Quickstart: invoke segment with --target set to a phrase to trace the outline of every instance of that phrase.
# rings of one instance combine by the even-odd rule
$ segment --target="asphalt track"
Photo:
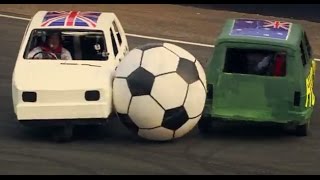
[[[19,20],[5,18],[1,17],[0,38],[2,42],[0,50],[0,163],[0,174],[128,174],[320,174],[320,133],[319,108],[317,104],[311,126],[311,136],[300,138],[283,133],[277,126],[240,125],[223,125],[208,137],[201,136],[196,128],[191,133],[176,141],[165,143],[152,143],[141,140],[133,136],[123,127],[121,123],[114,120],[100,133],[93,128],[77,129],[74,141],[66,144],[58,144],[51,142],[45,130],[28,129],[20,126],[14,117],[11,96],[11,77],[15,61],[27,22]],[[204,65],[207,58],[211,56],[211,48],[177,44],[193,53]],[[128,37],[130,48],[143,44],[155,41],[140,38]],[[315,88],[319,90],[319,81],[315,81]],[[319,79],[319,70],[316,75],[316,79]],[[317,90],[315,94],[319,95]]]

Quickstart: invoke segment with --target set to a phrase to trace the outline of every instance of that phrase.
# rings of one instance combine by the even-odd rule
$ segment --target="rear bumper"
[[[15,106],[15,111],[17,118],[20,122],[24,121],[35,120],[45,120],[62,119],[66,120],[70,119],[93,119],[108,118],[112,111],[112,107],[109,103],[101,102],[89,102],[87,103],[65,103],[61,104],[53,103],[48,104],[42,103],[20,103]]]
[[[256,117],[256,118],[244,116],[227,116],[215,114],[211,115],[213,116],[204,116],[204,118],[212,118],[212,120],[217,119],[219,119],[225,121],[240,121],[251,122],[272,123],[289,124],[294,124],[301,125],[306,123],[308,119],[303,118],[299,119],[281,118],[273,117],[275,118],[262,118]]]
[[[70,125],[102,125],[107,123],[107,119],[67,119],[69,120],[61,119],[52,119],[50,120],[25,120],[19,121],[22,125],[30,127],[54,127]]]
[[[275,112],[271,111],[267,112],[246,111],[236,110],[238,111],[226,109],[211,110],[211,107],[207,106],[206,107],[203,116],[204,118],[221,119],[219,120],[230,121],[237,121],[258,122],[265,122],[263,123],[269,122],[274,123],[291,124],[289,123],[296,124],[305,124],[311,117],[311,116],[313,109],[311,108],[304,111],[297,111]]]

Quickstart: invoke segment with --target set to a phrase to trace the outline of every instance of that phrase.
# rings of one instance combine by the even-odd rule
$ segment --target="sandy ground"
[[[206,9],[179,5],[159,4],[92,4],[94,5],[87,4],[83,5],[79,4],[75,5],[69,4],[60,5],[56,4],[25,4],[21,5],[15,4],[4,4],[0,6],[0,11],[21,14],[31,16],[38,10],[80,10],[103,11],[107,11],[116,13],[125,28],[126,32],[131,33],[161,37],[202,43],[213,44],[215,39],[221,28],[224,22],[228,18],[251,17],[258,18],[265,18],[265,16],[254,14],[248,14],[233,12],[218,10]],[[310,35],[310,40],[315,49],[315,53],[320,55],[320,34],[317,32],[320,28],[320,24],[315,23],[302,20],[295,20],[282,18],[268,17],[268,19],[277,19],[288,20],[300,23],[305,27]]]

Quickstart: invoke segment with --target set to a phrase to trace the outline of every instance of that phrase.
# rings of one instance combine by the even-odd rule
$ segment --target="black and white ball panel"
[[[201,81],[203,84],[206,90],[207,88],[206,75],[204,69],[200,63],[199,61],[196,61],[195,65],[196,65],[198,73],[199,73],[199,78],[200,76]]]
[[[190,85],[189,86],[188,92],[184,106],[188,114],[189,118],[192,118],[202,114],[204,108],[206,97],[206,92],[200,80],[197,81]],[[199,103],[199,102],[204,102],[200,104]]]
[[[127,77],[135,70],[140,66],[141,59],[142,57],[143,51],[142,51],[138,49],[133,49],[128,55],[124,57],[124,58],[118,66],[115,75],[115,77]],[[127,62],[130,61],[132,62]]]
[[[188,85],[178,74],[174,73],[169,73],[171,74],[167,74],[156,77],[155,80],[154,84],[152,88],[151,94],[161,105],[164,109],[171,109],[175,107],[178,107],[182,105],[185,99],[187,91]]]
[[[141,66],[150,72],[155,76],[166,73],[176,71],[179,61],[179,57],[174,54],[163,47],[157,47],[155,48],[149,49],[145,51],[144,52]]]
[[[148,95],[150,94],[154,83],[155,77],[155,76],[148,71],[146,70],[142,67],[139,67],[131,73],[126,79],[132,96],[137,96]]]
[[[138,134],[140,136],[149,139],[157,141],[164,141],[172,139],[174,135],[174,131],[167,129],[163,127],[157,127],[159,128],[151,129],[139,129]]]
[[[171,44],[167,43],[163,43],[163,46],[169,50],[173,52],[178,56],[181,58],[184,58],[188,60],[193,62],[195,61],[195,57],[187,51],[178,46]]]
[[[178,129],[184,124],[188,121],[189,118],[187,113],[184,107],[182,106],[171,109],[167,110],[166,109],[164,116],[161,126],[174,131]]]
[[[113,101],[118,113],[126,114],[128,111],[130,100],[132,95],[128,86],[127,81],[126,79],[119,78],[115,78],[113,84]]]
[[[132,98],[129,109],[129,116],[132,120],[138,127],[142,129],[145,128],[153,128],[158,127],[161,125],[163,117],[165,112],[162,108],[152,97],[148,95],[143,95],[145,96],[140,96],[132,97]]]
[[[201,116],[198,116],[198,117],[190,119],[181,127],[177,130],[176,130],[174,134],[174,138],[179,138],[183,136],[189,132],[190,132],[190,130],[194,128],[198,122],[200,120]]]
[[[190,84],[200,79],[199,74],[198,76],[198,71],[195,65],[195,63],[188,60],[184,58],[180,58],[177,70],[176,72],[189,84]]]

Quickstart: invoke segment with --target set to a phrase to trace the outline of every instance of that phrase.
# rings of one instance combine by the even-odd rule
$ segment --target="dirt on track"
[[[182,40],[209,44],[213,44],[216,36],[217,36],[223,24],[227,18],[251,17],[252,18],[265,18],[273,20],[285,20],[302,24],[310,35],[309,35],[312,46],[313,45],[315,54],[319,57],[320,55],[320,35],[318,32],[320,28],[320,24],[303,20],[296,20],[285,18],[281,18],[266,16],[255,14],[249,14],[219,10],[213,10],[214,8],[212,4],[209,9],[199,8],[191,6],[164,4],[82,4],[65,4],[61,5],[57,4],[7,4],[0,5],[0,11],[25,15],[29,17],[39,10],[62,10],[101,11],[114,12],[119,18],[127,33],[132,33],[136,34],[152,36]]]

